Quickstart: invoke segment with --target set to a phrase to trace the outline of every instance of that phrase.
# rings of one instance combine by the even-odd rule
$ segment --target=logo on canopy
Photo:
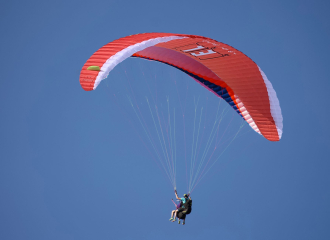
[[[215,46],[214,45],[203,42],[197,42],[199,43],[191,44],[187,45],[175,48],[175,49],[184,53],[187,53],[201,60],[204,60],[216,58],[230,56],[230,54],[229,53],[221,53],[219,48],[218,48]],[[223,52],[225,50],[221,49],[222,51]]]

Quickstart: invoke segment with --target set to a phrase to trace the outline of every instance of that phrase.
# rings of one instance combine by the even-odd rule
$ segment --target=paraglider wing
[[[87,91],[94,90],[116,65],[129,57],[138,57],[162,62],[177,68],[191,76],[204,87],[225,100],[240,115],[244,118],[255,131],[271,141],[279,141],[282,135],[283,121],[278,99],[272,85],[262,70],[251,59],[241,52],[230,46],[205,37],[190,35],[162,33],[145,33],[128,36],[114,41],[107,44],[101,48],[90,57],[83,67],[80,76],[80,82],[83,89]]]

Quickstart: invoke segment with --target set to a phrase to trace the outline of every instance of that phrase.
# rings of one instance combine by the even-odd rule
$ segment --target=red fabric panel
[[[140,34],[132,35],[122,38],[113,41],[107,44],[102,47],[91,56],[84,65],[81,71],[80,76],[80,83],[84,90],[88,91],[93,90],[94,83],[98,73],[97,71],[90,71],[86,69],[90,66],[97,66],[102,67],[105,62],[112,56],[118,52],[130,46],[153,38],[180,35],[176,34],[160,33],[146,33],[144,34]]]
[[[153,46],[140,51],[133,54],[134,57],[138,57],[145,58],[162,62],[166,63],[184,70],[204,79],[209,81],[217,85],[227,89],[228,93],[236,104],[234,93],[232,89],[213,72],[211,70],[201,63],[192,58],[174,50],[166,48],[161,47],[157,46]]]
[[[174,50],[197,61],[202,64],[213,72],[233,90],[234,94],[238,96],[243,103],[264,137],[272,141],[279,141],[279,138],[275,123],[271,114],[269,98],[267,89],[258,67],[251,59],[241,52],[228,45],[218,42],[214,40],[196,37],[197,38],[189,38],[173,40],[169,42],[158,44],[155,46]],[[197,50],[186,52],[185,51],[198,48],[198,46],[205,47]],[[217,84],[219,80],[215,79],[210,79],[209,81]],[[208,53],[204,55],[203,53]]]

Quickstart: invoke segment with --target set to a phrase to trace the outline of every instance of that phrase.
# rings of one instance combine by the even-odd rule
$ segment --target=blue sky
[[[12,1],[2,2],[0,13],[1,42],[0,47],[1,80],[0,135],[0,239],[163,239],[188,237],[192,239],[330,239],[330,223],[329,130],[327,104],[330,89],[328,61],[330,36],[329,2],[323,1],[152,1]],[[132,111],[128,110],[124,101],[120,105],[127,115],[120,114],[112,96],[113,92],[123,99],[127,93],[120,89],[120,81],[125,81],[126,70],[133,85],[143,81],[140,68],[147,73],[154,72],[158,79],[191,80],[174,69],[144,60],[130,59],[116,68],[95,92],[84,92],[80,86],[79,76],[82,65],[101,46],[118,38],[142,32],[167,32],[200,35],[231,45],[251,57],[264,71],[272,83],[280,101],[284,122],[284,133],[281,142],[270,142],[251,131],[234,142],[223,157],[196,189],[193,194],[193,212],[188,216],[186,227],[167,222],[174,204],[169,200],[174,197],[172,188],[141,142],[140,137],[145,137]],[[184,192],[185,169],[178,165],[178,191],[181,196]],[[195,89],[191,96],[206,97],[207,92]],[[165,86],[160,95],[168,94]],[[240,124],[235,114],[236,127]],[[135,94],[141,90],[137,85]],[[146,77],[149,82],[153,77]]]

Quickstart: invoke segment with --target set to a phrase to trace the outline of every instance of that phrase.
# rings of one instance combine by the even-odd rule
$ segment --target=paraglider
[[[174,222],[176,221],[176,218],[178,218],[178,224],[180,224],[180,221],[182,218],[183,222],[182,224],[185,225],[186,215],[190,214],[192,210],[192,200],[189,194],[185,194],[184,193],[183,198],[179,198],[177,192],[177,190],[175,190],[176,200],[177,198],[180,202],[176,207],[177,209],[172,211],[171,214],[171,218],[168,220]],[[173,202],[173,199],[172,200]]]
[[[164,33],[142,33],[128,36],[118,39],[103,46],[90,57],[82,68],[80,75],[80,83],[83,89],[87,91],[95,90],[102,80],[106,78],[112,69],[117,65],[129,57],[141,58],[164,63],[182,71],[191,77],[203,87],[228,103],[250,126],[253,130],[270,141],[278,141],[281,139],[283,130],[283,119],[279,102],[275,90],[265,74],[258,65],[247,56],[233,47],[209,38],[195,35]],[[172,212],[170,221],[174,221],[176,217],[183,220],[184,225],[186,216],[191,212],[192,200],[187,193],[183,198],[179,198],[175,190],[176,198],[181,201],[181,206]],[[175,189],[175,170],[169,164],[169,171],[172,178],[172,183]],[[190,194],[192,185],[189,189]]]

